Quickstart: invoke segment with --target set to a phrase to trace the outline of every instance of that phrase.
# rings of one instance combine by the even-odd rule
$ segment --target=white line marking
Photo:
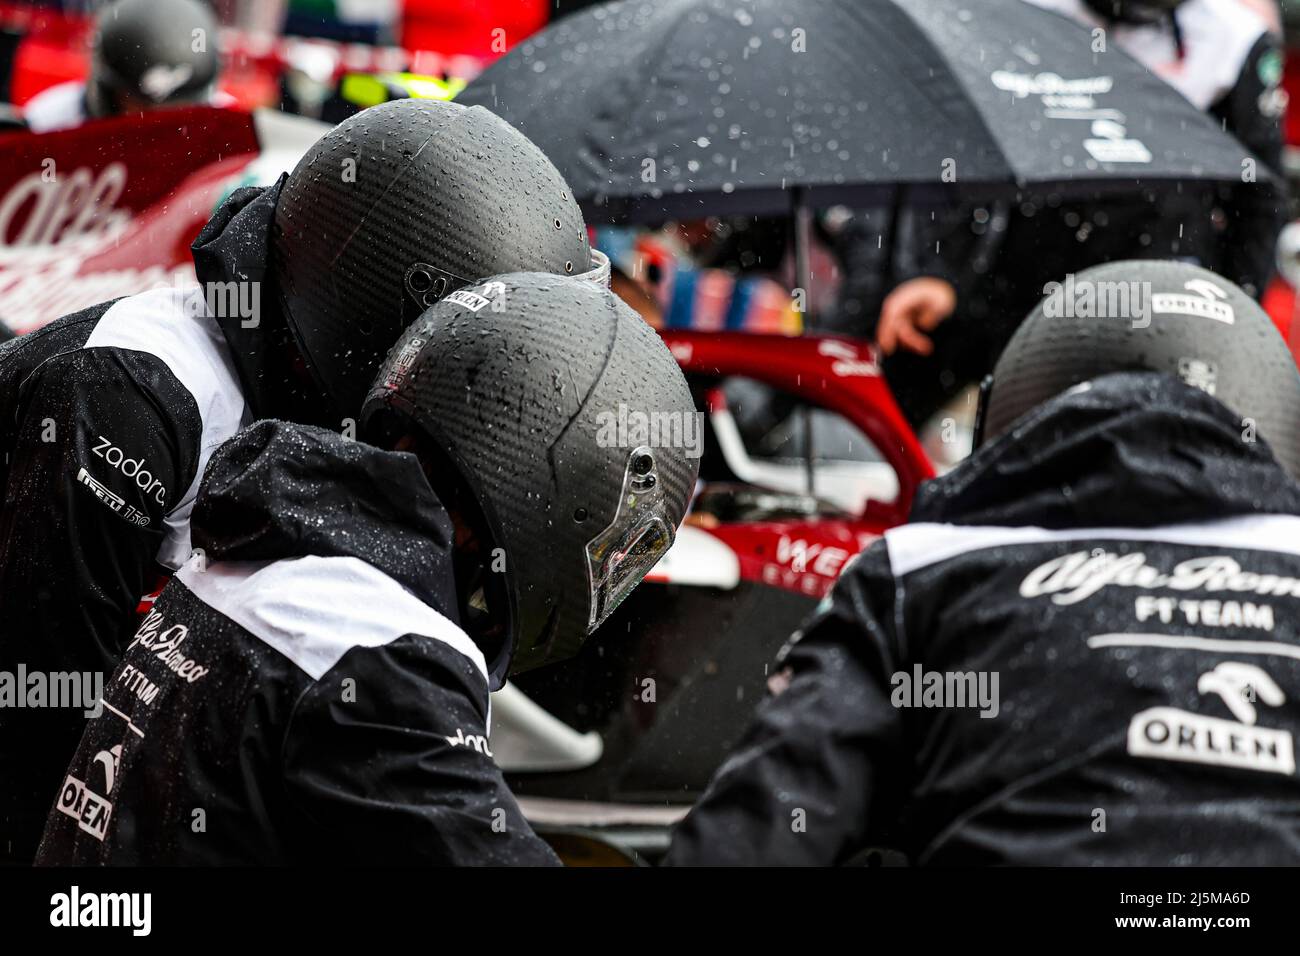
[[[1300,660],[1300,646],[1278,642],[1258,641],[1241,641],[1153,634],[1135,634],[1111,633],[1090,637],[1087,641],[1089,648],[1124,646],[1200,650],[1220,653],[1274,655]]]
[[[145,735],[141,729],[134,725],[129,716],[117,709],[101,698],[101,702],[103,707],[122,718],[133,732],[143,739]]]

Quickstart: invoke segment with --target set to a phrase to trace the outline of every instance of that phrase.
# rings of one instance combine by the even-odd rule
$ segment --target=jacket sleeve
[[[1246,60],[1236,85],[1211,108],[1211,113],[1246,147],[1276,174],[1277,190],[1270,189],[1264,182],[1264,170],[1258,171],[1257,181],[1240,184],[1231,190],[1226,228],[1222,240],[1224,267],[1230,277],[1257,298],[1262,296],[1274,272],[1276,239],[1286,221],[1287,199],[1282,172],[1283,135],[1281,125],[1284,97],[1278,88],[1282,58],[1277,39],[1268,32],[1259,38]]]
[[[309,822],[310,839],[323,841],[317,852],[333,861],[375,865],[557,865],[559,860],[526,822],[488,748],[487,679],[468,658],[449,646],[426,636],[407,636],[380,648],[354,648],[316,682],[297,703],[284,742],[283,771],[289,798]]]
[[[157,359],[124,349],[78,349],[53,357],[32,374],[21,390],[13,454],[0,515],[0,621],[44,640],[65,665],[83,667],[93,664],[92,649],[101,655],[101,668],[111,672],[128,637],[135,631],[137,603],[157,578],[155,558],[166,535],[165,516],[193,481],[201,422],[192,398]]]
[[[890,677],[898,669],[885,623],[890,618],[893,586],[882,542],[848,567],[824,604],[778,658],[772,695],[759,706],[753,723],[711,781],[703,797],[676,829],[666,863],[670,865],[830,865],[844,863],[885,835],[896,817],[906,776],[901,719],[890,701]]]

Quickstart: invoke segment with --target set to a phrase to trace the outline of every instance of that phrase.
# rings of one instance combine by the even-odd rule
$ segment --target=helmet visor
[[[629,456],[616,515],[605,529],[589,541],[586,547],[587,570],[590,589],[588,633],[595,630],[659,561],[672,545],[675,533],[661,481],[658,476],[653,453],[648,447],[637,447]]]

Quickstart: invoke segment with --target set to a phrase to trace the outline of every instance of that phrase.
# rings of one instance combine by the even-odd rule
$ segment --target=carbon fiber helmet
[[[405,327],[443,295],[487,276],[512,271],[535,271],[577,276],[591,271],[592,258],[583,217],[560,173],[529,140],[486,109],[430,100],[407,99],[367,108],[322,136],[288,177],[277,205],[271,256],[286,319],[309,369],[340,415],[355,415],[383,357]]]
[[[208,5],[194,0],[118,0],[104,8],[97,19],[90,81],[87,86],[87,107],[92,116],[103,117],[123,112],[123,95],[140,102],[156,104],[192,102],[208,98],[219,74],[218,25]]]
[[[1017,329],[982,389],[976,442],[998,436],[1029,410],[1072,386],[1109,373],[1140,370],[1166,372],[1207,391],[1239,415],[1251,419],[1289,475],[1300,477],[1300,373],[1288,348],[1266,312],[1240,288],[1216,274],[1190,264],[1162,261],[1124,261],[1094,267],[1049,288],[1049,294]]]
[[[502,275],[450,294],[414,322],[390,352],[363,407],[361,435],[380,447],[396,447],[404,436],[419,434],[430,479],[441,495],[449,468],[475,502],[498,562],[491,575],[499,591],[484,602],[507,624],[498,645],[484,648],[495,687],[510,673],[571,656],[668,549],[685,514],[697,473],[702,431],[685,378],[663,342],[627,305],[599,284],[541,273]]]
[[[1150,24],[1157,23],[1165,19],[1187,0],[1085,0],[1086,5],[1092,9],[1096,14],[1106,20],[1134,24]]]

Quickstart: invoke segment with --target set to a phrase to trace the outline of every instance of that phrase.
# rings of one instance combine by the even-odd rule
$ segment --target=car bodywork
[[[204,106],[96,121],[75,129],[39,134],[15,132],[0,137],[0,320],[15,334],[30,332],[58,317],[100,302],[162,286],[195,282],[189,246],[219,203],[238,185],[265,185],[290,168],[327,127],[314,121],[268,111],[250,113]]]

